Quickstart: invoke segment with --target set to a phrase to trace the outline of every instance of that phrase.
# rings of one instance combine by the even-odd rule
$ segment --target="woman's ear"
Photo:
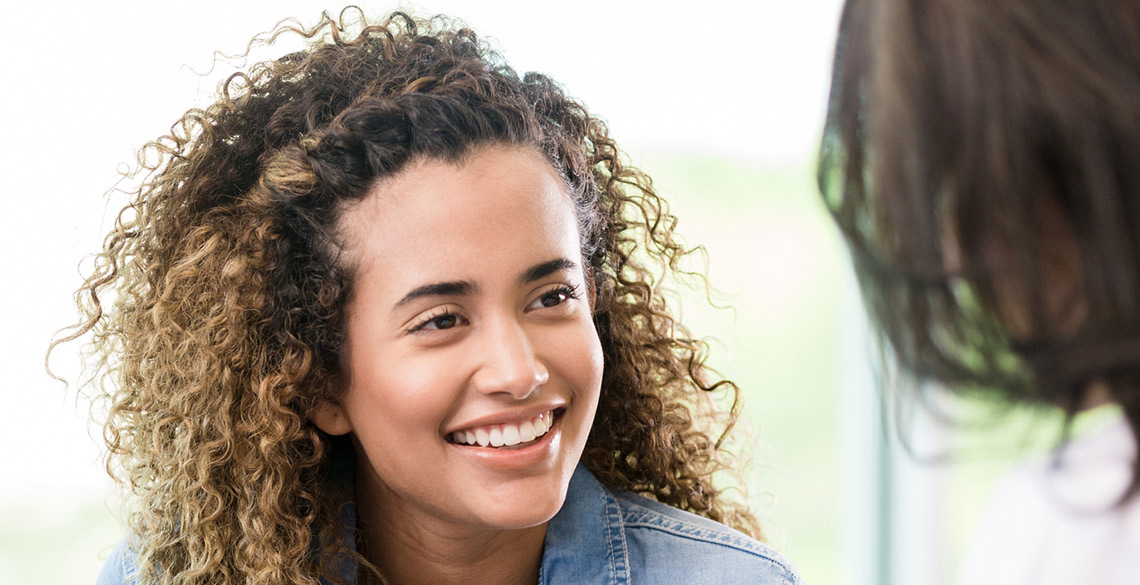
[[[352,425],[343,408],[339,403],[333,402],[322,402],[308,413],[308,418],[321,430],[330,435],[337,436],[349,433],[352,429]]]

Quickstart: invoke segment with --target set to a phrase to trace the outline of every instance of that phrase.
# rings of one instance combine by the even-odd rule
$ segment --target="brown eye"
[[[563,286],[546,291],[529,304],[526,310],[531,310],[543,308],[552,308],[561,305],[570,299],[577,298],[576,289],[567,286]]]
[[[539,300],[542,306],[547,308],[559,305],[569,297],[564,291],[558,290],[554,290],[542,295]]]
[[[449,329],[458,324],[458,316],[451,314],[437,316],[426,323],[425,322],[424,328],[444,330],[442,329]]]
[[[408,333],[412,333],[438,331],[446,330],[463,325],[466,321],[461,312],[456,311],[454,312],[450,309],[440,309],[426,315],[425,317],[418,321],[418,324],[408,329]]]

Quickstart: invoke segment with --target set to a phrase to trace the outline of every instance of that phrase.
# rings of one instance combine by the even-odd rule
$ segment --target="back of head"
[[[1140,428],[1140,164],[1140,5],[1113,1],[965,0],[917,1],[849,0],[844,13],[837,47],[830,105],[819,170],[820,189],[851,246],[865,301],[873,319],[908,372],[958,389],[1009,402],[1060,406],[1070,416],[1092,402],[1092,388],[1107,388],[1111,400],[1121,404],[1134,430]]]

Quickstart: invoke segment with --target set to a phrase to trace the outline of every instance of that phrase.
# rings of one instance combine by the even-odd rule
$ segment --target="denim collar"
[[[539,585],[559,585],[567,583],[587,583],[609,585],[627,585],[630,581],[628,551],[621,510],[618,500],[580,463],[572,476],[564,505],[548,525],[540,574]]]
[[[564,505],[548,524],[538,585],[559,585],[571,583],[589,583],[603,585],[626,585],[631,582],[626,540],[620,505],[612,493],[599,482],[585,466],[579,463],[572,476]],[[349,498],[340,510],[341,520],[348,533],[349,543],[355,543],[357,512],[355,501],[352,457],[334,457],[330,476],[342,485]],[[341,575],[348,583],[355,583],[358,566],[355,559],[349,558],[345,564]],[[321,585],[329,585],[325,580]]]

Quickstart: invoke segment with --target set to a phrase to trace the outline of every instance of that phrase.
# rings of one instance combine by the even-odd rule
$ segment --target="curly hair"
[[[346,204],[363,197],[376,180],[396,173],[417,156],[456,160],[480,146],[500,144],[530,146],[543,154],[566,181],[578,211],[584,265],[591,271],[596,297],[595,321],[605,362],[600,403],[582,460],[604,485],[645,495],[760,536],[758,524],[744,503],[728,497],[712,482],[713,473],[732,469],[722,441],[738,417],[739,389],[704,366],[705,344],[691,338],[668,310],[661,292],[662,279],[678,272],[688,250],[673,232],[676,222],[644,173],[627,165],[605,124],[543,74],[520,76],[470,30],[440,16],[425,21],[397,12],[380,22],[323,16],[313,28],[286,21],[255,41],[271,45],[281,35],[300,35],[310,47],[233,75],[220,86],[215,104],[186,112],[167,135],[147,144],[137,156],[142,177],[76,297],[83,319],[52,344],[87,338],[97,395],[110,404],[103,434],[108,446],[108,468],[139,502],[128,520],[144,583],[277,584],[338,580],[345,560],[356,558],[339,520],[339,499],[327,480],[335,441],[310,423],[306,414],[321,402],[337,399],[345,303],[352,290],[352,269],[337,262],[333,226]],[[717,410],[711,392],[730,392],[732,408]]]
[[[942,387],[1005,406],[1036,405],[1064,411],[1063,440],[1076,413],[1097,401],[1102,390],[1122,408],[1135,443],[1140,440],[1140,165],[1140,5],[1103,0],[1070,3],[1029,0],[940,2],[848,0],[841,20],[829,109],[819,164],[820,190],[851,247],[864,298],[874,322],[909,374],[942,383]],[[1136,460],[1122,502],[1140,493],[1140,460]]]

